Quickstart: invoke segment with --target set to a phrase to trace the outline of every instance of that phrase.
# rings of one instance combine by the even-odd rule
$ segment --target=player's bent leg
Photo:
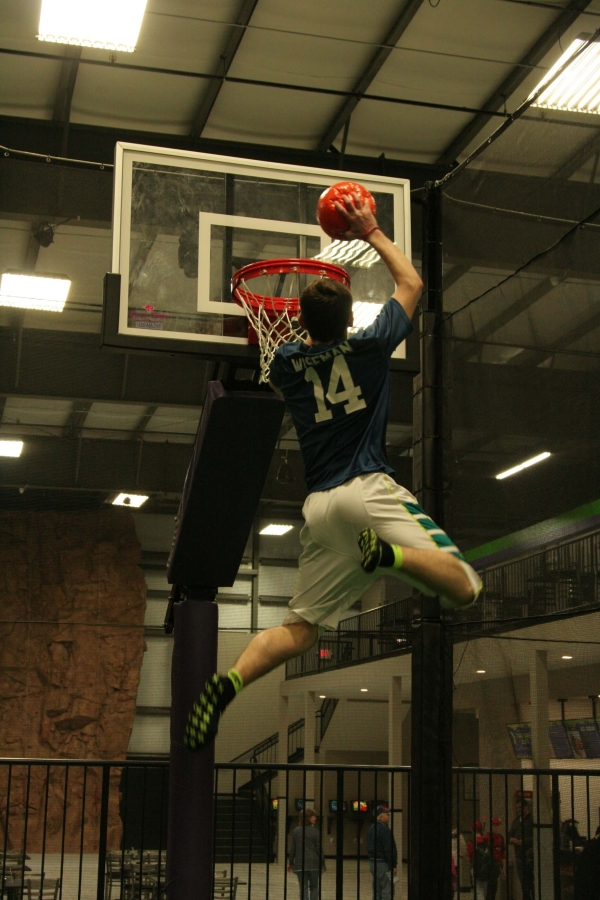
[[[235,665],[225,676],[213,675],[206,683],[198,699],[193,705],[188,717],[183,743],[189,750],[200,750],[216,738],[220,718],[227,707],[243,687],[256,680],[289,659],[307,651],[318,639],[318,626],[304,621],[271,628],[255,636],[240,656]]]
[[[441,605],[447,608],[466,608],[475,602],[481,589],[481,582],[476,572],[462,559],[451,553],[445,553],[439,549],[424,549],[391,544],[380,538],[372,528],[366,528],[360,534],[358,540],[361,556],[361,565],[365,572],[373,572],[377,567],[401,570],[406,575],[435,594],[439,594]]]
[[[447,608],[465,608],[471,606],[476,600],[482,585],[478,578],[475,584],[466,571],[466,567],[461,560],[454,556],[437,550],[422,550],[409,547],[402,547],[402,553],[403,559],[402,568],[406,573],[424,584],[440,596],[440,603]]]
[[[300,621],[271,628],[257,634],[244,650],[235,664],[235,668],[241,675],[244,685],[251,683],[269,672],[284,662],[305,652],[316,643],[319,633],[319,626],[305,621]]]

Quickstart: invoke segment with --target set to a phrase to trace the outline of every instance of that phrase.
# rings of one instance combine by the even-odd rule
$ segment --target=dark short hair
[[[300,824],[309,824],[312,816],[316,817],[316,813],[314,809],[310,808],[307,808],[299,812],[301,813],[299,815]]]
[[[300,310],[304,324],[312,339],[321,342],[328,342],[343,339],[347,329],[352,309],[352,296],[349,290],[341,283],[333,279],[324,277],[313,281],[302,291],[300,298]]]

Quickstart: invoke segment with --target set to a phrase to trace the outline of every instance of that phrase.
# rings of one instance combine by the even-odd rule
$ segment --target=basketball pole
[[[412,698],[410,800],[410,861],[409,900],[420,900],[424,897],[447,900],[452,896],[451,871],[452,775],[452,637],[437,599],[415,593],[412,620]],[[444,397],[448,373],[443,330],[442,251],[442,192],[429,183],[423,209],[422,273],[424,285],[420,326],[420,374],[414,378],[414,430],[413,491],[422,506],[440,527],[444,527],[445,455],[445,440],[449,433],[449,421]]]
[[[173,586],[165,621],[165,631],[175,633],[172,672],[171,737],[166,879],[166,893],[169,900],[213,900],[213,832],[215,780],[215,743],[199,751],[188,751],[183,742],[188,714],[207,681],[217,669],[218,631],[218,607],[215,600],[218,587],[233,586],[253,524],[281,426],[285,405],[283,400],[269,390],[259,392],[255,383],[250,391],[229,391],[219,382],[210,382],[184,487],[167,570],[168,580]]]

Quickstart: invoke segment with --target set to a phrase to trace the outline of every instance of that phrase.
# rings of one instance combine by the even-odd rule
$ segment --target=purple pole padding
[[[184,747],[183,738],[188,714],[208,678],[217,670],[218,608],[216,602],[188,600],[174,606],[175,620],[171,683],[172,692],[170,754],[169,803],[166,878],[167,897],[171,900],[213,900],[213,826],[214,804],[214,742],[206,749],[191,752]]]

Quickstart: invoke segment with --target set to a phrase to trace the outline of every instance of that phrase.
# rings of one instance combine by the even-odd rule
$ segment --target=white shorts
[[[374,529],[378,536],[389,543],[419,549],[434,549],[451,554],[459,558],[476,595],[481,588],[481,580],[473,568],[468,565],[453,542],[426,514],[411,494],[386,474],[381,472],[361,475],[333,489],[309,494],[303,508],[305,524],[299,537],[303,548],[299,561],[299,570],[294,593],[284,624],[306,621],[333,630],[337,628],[341,614],[351,607],[371,584],[384,574],[399,578],[431,597],[436,593],[402,571],[390,568],[378,569],[369,574],[363,571],[357,539],[360,532],[367,527]]]

